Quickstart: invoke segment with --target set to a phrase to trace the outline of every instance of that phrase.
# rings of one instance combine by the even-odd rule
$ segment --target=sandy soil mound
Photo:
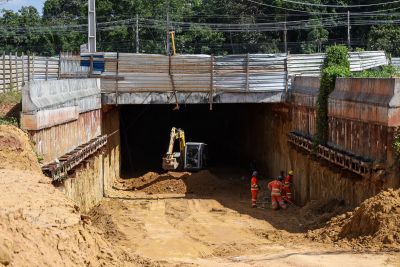
[[[0,266],[125,266],[135,266],[134,261],[123,251],[115,247],[103,238],[103,232],[91,226],[90,219],[80,214],[77,207],[60,192],[50,184],[45,182],[46,178],[41,175],[11,170],[0,170],[0,201],[1,205],[0,212]]]
[[[356,248],[364,248],[374,250],[389,249],[400,250],[400,190],[394,190],[390,189],[379,194],[365,201],[357,208],[353,211],[342,214],[331,219],[324,228],[309,232],[307,236],[312,239],[317,241],[332,242]]]
[[[150,172],[138,178],[126,179],[120,179],[115,187],[118,189],[125,190],[142,191],[148,194],[183,194],[210,195],[214,193],[218,190],[223,190],[226,184],[209,171],[205,170],[196,173],[180,172],[170,172],[163,174],[159,174],[154,172]]]
[[[27,134],[21,130],[13,126],[7,125],[0,125],[0,169],[11,169],[36,172],[40,173],[41,172],[37,158],[33,150]]]

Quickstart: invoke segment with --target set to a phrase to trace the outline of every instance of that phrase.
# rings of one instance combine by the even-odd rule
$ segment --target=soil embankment
[[[135,266],[141,266],[143,262],[147,262],[136,256],[127,254],[122,248],[116,247],[103,237],[103,232],[92,226],[89,218],[80,213],[78,207],[51,184],[49,179],[41,174],[36,156],[32,149],[27,136],[20,130],[12,126],[0,126],[0,246],[0,266]]]
[[[343,247],[351,247],[360,250],[372,250],[376,251],[383,250],[391,250],[400,251],[400,189],[396,190],[390,190],[382,192],[375,196],[366,200],[358,207],[352,211],[337,216],[330,219],[325,226],[314,231],[310,231],[307,236],[313,240],[325,242],[332,242]]]

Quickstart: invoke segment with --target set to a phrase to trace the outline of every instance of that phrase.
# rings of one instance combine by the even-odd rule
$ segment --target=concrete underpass
[[[209,152],[209,164],[210,168],[221,167],[231,167],[249,169],[251,158],[244,146],[253,147],[260,146],[256,139],[247,137],[245,127],[250,127],[253,132],[261,134],[263,121],[250,125],[257,116],[257,112],[271,106],[267,104],[252,105],[248,104],[219,104],[214,106],[212,112],[207,105],[182,105],[179,110],[175,110],[173,105],[136,105],[120,106],[121,148],[121,173],[127,177],[136,172],[151,171],[161,171],[161,160],[168,148],[170,131],[172,127],[182,128],[185,132],[187,142],[203,142],[208,144]],[[266,127],[273,131],[273,127]]]

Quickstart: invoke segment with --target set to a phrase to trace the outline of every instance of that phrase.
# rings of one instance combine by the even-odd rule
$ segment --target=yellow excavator
[[[203,169],[207,166],[207,155],[208,153],[207,144],[203,143],[195,142],[186,142],[185,138],[185,134],[183,130],[173,127],[170,134],[170,139],[167,153],[163,158],[162,168],[165,170],[176,170],[180,169],[185,170],[195,171]],[[179,141],[179,152],[174,152],[174,147],[177,140]]]

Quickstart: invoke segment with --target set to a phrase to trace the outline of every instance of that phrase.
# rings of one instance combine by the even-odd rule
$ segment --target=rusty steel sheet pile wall
[[[400,126],[400,79],[356,78],[338,78],[334,92],[330,95],[328,103],[328,111],[330,132],[329,139],[329,143],[334,146],[359,156],[365,157],[377,162],[391,164],[393,163],[393,154],[392,143],[395,128]]]
[[[35,145],[35,149],[39,156],[43,157],[43,163],[49,163],[79,146],[88,142],[94,138],[100,136],[101,132],[101,110],[88,111],[90,112],[80,113],[78,119],[67,123],[64,123],[36,131],[30,130],[29,133]]]
[[[292,113],[293,131],[310,138],[316,133],[316,113],[317,101],[320,85],[320,77],[312,77],[298,76],[300,77],[295,77],[292,90]]]
[[[88,142],[101,134],[101,105],[100,84],[99,80],[93,79],[88,79],[74,80],[49,81],[34,81],[27,84],[23,90],[23,103],[21,118],[21,124],[22,128],[28,131],[35,145],[36,150],[40,157],[43,157],[43,164],[49,163],[79,146]]]
[[[64,180],[58,187],[67,197],[75,202],[82,212],[88,212],[102,200],[104,195],[104,176],[103,155],[100,153],[96,153],[78,166],[73,172],[68,179]]]
[[[288,142],[288,134],[296,124],[291,114],[290,107],[285,104],[270,104],[268,105],[252,105],[244,112],[239,113],[237,117],[238,125],[238,131],[243,138],[238,139],[237,145],[240,149],[243,157],[249,162],[255,160],[260,175],[270,180],[278,176],[281,169],[287,173],[290,169],[294,171],[293,187],[296,204],[303,205],[312,200],[327,201],[334,199],[339,200],[344,200],[347,205],[356,206],[366,199],[375,195],[383,189],[400,187],[398,176],[390,172],[380,171],[374,173],[370,176],[362,177],[321,160],[298,148],[291,146]]]
[[[342,199],[352,205],[357,205],[366,198],[375,195],[382,189],[399,187],[400,181],[393,168],[395,161],[393,147],[394,130],[400,126],[400,79],[392,79],[338,78],[336,82],[335,90],[330,94],[328,102],[329,135],[328,148],[344,153],[354,159],[361,159],[371,163],[370,172],[361,175],[334,164],[326,164],[326,161],[319,157],[311,157],[309,151],[299,145],[288,145],[289,162],[279,163],[298,170],[300,181],[295,183],[298,189],[299,200],[303,203],[311,199]],[[315,122],[315,111],[319,85],[319,79],[314,77],[297,77],[294,82],[292,100],[291,123],[280,122],[290,127],[286,132],[296,132],[308,138],[312,143],[313,133],[310,129],[310,116]],[[280,152],[285,147],[283,141],[279,139],[279,158],[287,152]],[[273,168],[273,164],[267,164],[268,168]],[[290,138],[286,137],[285,144]]]
[[[103,154],[103,160],[104,182],[104,191],[106,195],[109,189],[110,190],[115,180],[120,177],[120,123],[120,119],[119,108],[114,107],[110,106],[103,106],[102,123],[102,134],[108,136],[108,140],[105,151]]]

